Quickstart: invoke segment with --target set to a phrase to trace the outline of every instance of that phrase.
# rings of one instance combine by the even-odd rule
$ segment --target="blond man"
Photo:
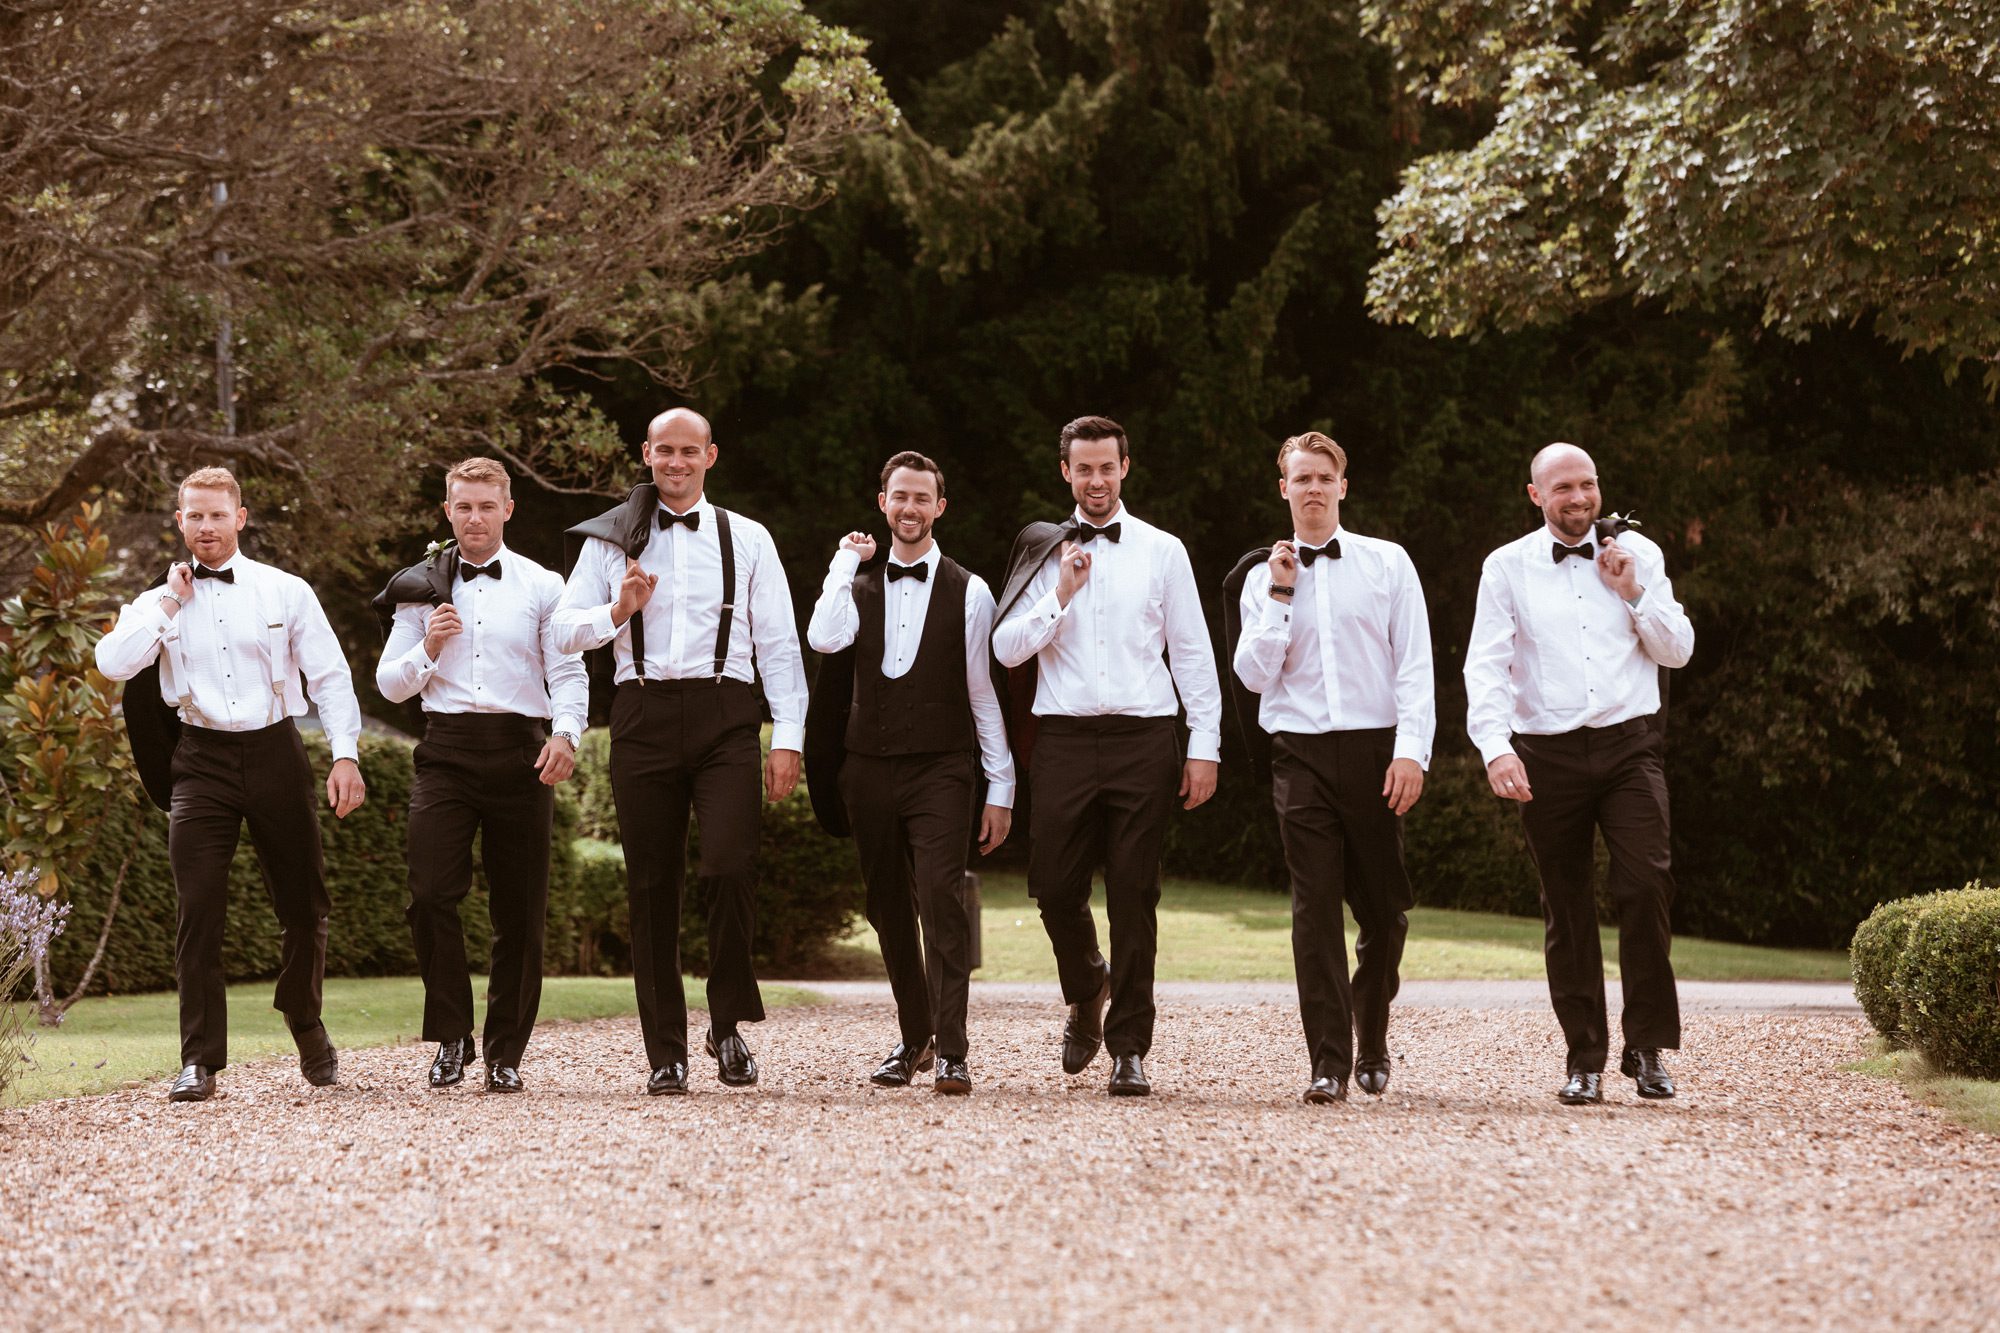
[[[294,1035],[305,1079],[322,1087],[338,1080],[338,1059],[320,1017],[329,907],[311,768],[294,720],[315,704],[334,758],[325,787],[328,802],[342,819],[366,799],[357,750],[361,719],[344,654],[312,589],[303,579],[242,555],[238,540],[249,519],[237,480],[227,469],[210,467],[191,473],[180,485],[175,517],[193,561],[173,564],[164,583],[122,607],[116,626],[96,646],[97,667],[110,679],[136,681],[125,702],[126,712],[172,710],[165,733],[132,732],[136,748],[143,733],[170,740],[169,850],[178,901],[176,952],[183,1067],[169,1090],[170,1101],[204,1101],[215,1092],[215,1072],[227,1065],[225,981],[222,956],[229,869],[242,829],[247,824],[283,936],[274,1003]],[[152,756],[134,751],[144,772]]]

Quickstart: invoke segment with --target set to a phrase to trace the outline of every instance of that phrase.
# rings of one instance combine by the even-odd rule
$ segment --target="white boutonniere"
[[[443,553],[455,546],[455,539],[448,538],[432,541],[425,549],[425,560],[434,560]]]

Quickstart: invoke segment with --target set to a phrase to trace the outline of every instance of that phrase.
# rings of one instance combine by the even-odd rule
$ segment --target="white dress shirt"
[[[1219,762],[1220,691],[1211,644],[1186,548],[1179,539],[1133,516],[1121,506],[1107,521],[1121,524],[1121,541],[1095,538],[1084,549],[1093,558],[1088,578],[1064,608],[1057,600],[1059,547],[1051,553],[1025,589],[1014,613],[994,630],[993,647],[1002,664],[1012,668],[1038,656],[1037,716],[1172,716],[1184,704],[1190,731],[1187,758]]]
[[[1301,562],[1290,602],[1268,595],[1272,580],[1268,563],[1249,570],[1241,592],[1242,631],[1232,663],[1239,678],[1262,697],[1259,719],[1265,732],[1315,733],[1396,727],[1394,755],[1428,768],[1436,729],[1432,650],[1425,600],[1414,566],[1401,545],[1335,528],[1341,558],[1318,557],[1309,568]],[[1296,547],[1309,545],[1295,534]]]
[[[1484,564],[1464,670],[1468,699],[1468,733],[1486,763],[1513,753],[1509,734],[1549,735],[1619,723],[1659,711],[1658,666],[1681,667],[1690,659],[1695,638],[1692,624],[1673,594],[1659,546],[1635,531],[1622,534],[1617,543],[1633,556],[1641,595],[1633,606],[1605,585],[1593,560],[1579,556],[1553,560],[1553,546],[1561,541],[1546,525],[1490,553]]]
[[[772,748],[801,750],[808,694],[786,576],[771,536],[761,524],[731,510],[735,560],[734,614],[724,675],[750,684],[760,671],[773,720]],[[714,651],[722,601],[720,549],[713,506],[703,498],[692,509],[701,515],[696,531],[679,525],[653,530],[638,564],[659,580],[643,613],[646,651],[645,676],[653,680],[706,679],[714,676]],[[626,566],[625,553],[608,541],[590,538],[571,573],[556,618],[556,647],[559,652],[578,652],[614,642],[617,684],[638,678],[632,663],[631,624],[613,625],[612,613]]]
[[[987,784],[986,805],[1012,808],[1015,783],[1014,765],[990,671],[994,599],[984,580],[968,571],[964,608],[966,681]],[[930,597],[942,555],[935,540],[916,564],[929,566],[925,578],[888,581],[885,573],[883,676],[893,679],[905,675],[913,664],[922,638]],[[861,559],[856,552],[843,548],[836,552],[808,625],[808,645],[818,653],[834,653],[850,647],[859,635],[860,616],[851,587]]]
[[[175,616],[166,613],[163,588],[149,589],[121,609],[116,626],[97,643],[95,654],[99,671],[112,680],[128,680],[162,656],[159,678],[163,701],[175,707],[186,725],[237,733],[260,729],[308,712],[307,693],[318,711],[334,759],[357,759],[361,714],[341,647],[310,585],[296,576],[238,553],[218,567],[233,572],[236,581],[195,579],[191,597]],[[308,688],[299,689],[301,671]]]
[[[486,563],[501,561],[500,577],[467,577],[463,557],[451,599],[461,616],[462,631],[445,642],[436,661],[429,659],[423,643],[434,607],[420,602],[399,604],[375,677],[383,697],[398,703],[420,694],[426,713],[500,713],[554,719],[552,730],[582,736],[588,709],[588,677],[580,656],[557,649],[554,616],[564,591],[564,581],[552,571],[502,546]]]

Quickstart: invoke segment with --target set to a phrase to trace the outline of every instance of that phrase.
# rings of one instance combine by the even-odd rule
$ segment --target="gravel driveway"
[[[545,1326],[1354,1326],[1397,1319],[1419,1326],[1993,1327],[2000,1309],[2000,1142],[1957,1127],[1887,1083],[1838,1071],[1866,1047],[1864,1024],[1846,1015],[1691,1014],[1677,1102],[1641,1104],[1616,1076],[1605,1108],[1559,1107],[1562,1049],[1546,1011],[1398,1008],[1395,1078],[1385,1099],[1307,1108],[1296,1012],[1281,1003],[1163,1003],[1149,1101],[1104,1097],[1105,1059],[1074,1080],[1059,1073],[1052,1005],[974,998],[971,1100],[868,1088],[864,1077],[894,1038],[887,1006],[867,999],[779,1011],[753,1032],[763,1086],[724,1091],[701,1061],[688,1099],[646,1099],[635,1021],[548,1027],[531,1046],[521,1098],[421,1088],[428,1047],[344,1053],[342,1087],[309,1091],[289,1063],[232,1068],[210,1105],[169,1106],[156,1088],[0,1112],[0,1324],[29,1328],[452,1323]]]

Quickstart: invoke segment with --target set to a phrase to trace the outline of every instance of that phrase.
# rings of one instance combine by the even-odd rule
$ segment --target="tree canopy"
[[[1986,0],[1936,0],[1898,5],[1868,0],[1698,0],[1669,4],[1560,0],[1534,5],[1368,0],[1365,23],[1392,50],[1408,91],[1436,106],[1491,118],[1472,144],[1426,155],[1410,165],[1380,213],[1382,253],[1370,276],[1369,306],[1379,316],[1451,336],[1553,323],[1618,297],[1659,298],[1671,309],[1750,304],[1765,327],[1802,339],[1817,327],[1865,323],[1903,350],[1934,352],[1948,376],[1968,362],[1981,369],[1989,395],[2000,388],[2000,33]]]
[[[253,0],[76,0],[6,8],[0,27],[0,519],[24,525],[63,515],[95,485],[175,475],[195,459],[243,466],[265,510],[289,516],[293,550],[310,566],[338,560],[323,537],[338,526],[340,550],[358,556],[410,518],[412,465],[473,452],[497,453],[552,485],[601,490],[626,451],[589,400],[554,389],[549,376],[629,364],[657,382],[677,383],[702,316],[691,294],[722,267],[763,245],[790,216],[825,197],[828,165],[848,139],[883,126],[893,113],[854,39],[781,0],[489,0],[445,7],[412,0],[344,0],[304,5]]]

